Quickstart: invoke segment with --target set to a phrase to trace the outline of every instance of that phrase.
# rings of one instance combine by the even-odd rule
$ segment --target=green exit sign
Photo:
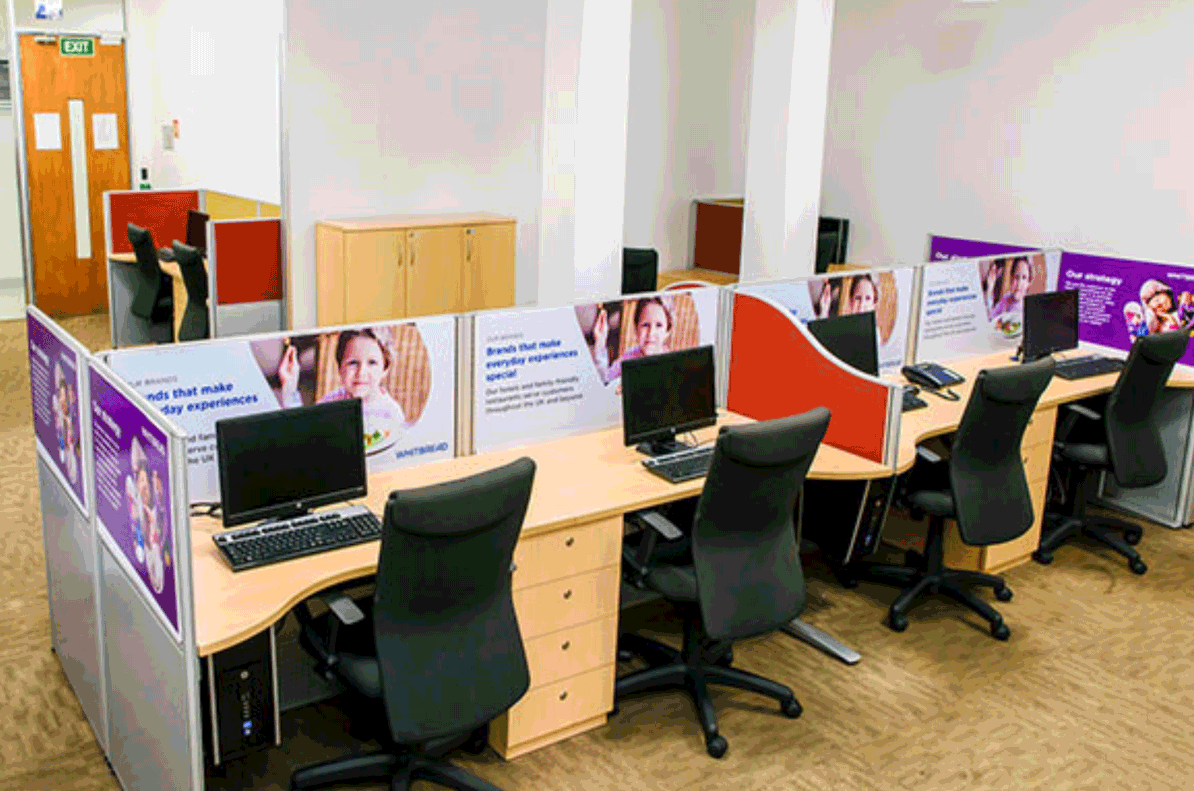
[[[94,38],[74,37],[63,37],[59,39],[60,49],[61,56],[82,57],[90,57],[95,55]]]

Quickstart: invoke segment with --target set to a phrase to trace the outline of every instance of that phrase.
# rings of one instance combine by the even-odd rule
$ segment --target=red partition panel
[[[128,239],[127,226],[129,222],[150,229],[157,247],[169,247],[174,240],[186,241],[187,211],[199,209],[199,190],[182,190],[178,191],[150,191],[109,194],[109,217],[113,253],[132,253],[132,247]]]
[[[217,304],[224,305],[257,302],[282,299],[282,269],[280,249],[281,222],[277,219],[219,221],[212,223],[214,238],[214,259],[216,263],[216,288]]]
[[[796,319],[766,301],[740,293],[735,294],[727,406],[731,411],[759,420],[778,418],[800,413],[819,406],[828,406],[833,414],[824,442],[883,464],[889,388],[851,372],[822,354],[796,325]]]
[[[705,269],[735,274],[739,274],[743,230],[744,208],[741,204],[712,200],[708,201],[696,200],[692,266]]]

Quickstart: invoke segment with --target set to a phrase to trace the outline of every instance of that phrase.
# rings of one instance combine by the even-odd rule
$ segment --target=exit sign
[[[68,37],[63,37],[59,39],[60,47],[60,53],[63,56],[82,57],[90,57],[95,55],[94,38]]]

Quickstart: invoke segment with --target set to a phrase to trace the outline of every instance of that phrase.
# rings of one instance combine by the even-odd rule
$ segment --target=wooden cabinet
[[[322,326],[512,306],[514,302],[515,222],[512,218],[486,213],[425,216],[408,215],[318,222],[316,226],[316,264],[317,322]]]
[[[613,705],[615,673],[622,520],[620,516],[547,532],[520,541],[515,553],[516,570],[512,582],[514,602],[530,670],[530,688],[524,697],[491,724],[489,741],[502,756],[509,759],[603,724]]]

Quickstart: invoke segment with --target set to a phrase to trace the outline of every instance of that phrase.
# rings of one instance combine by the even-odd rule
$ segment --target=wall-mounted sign
[[[92,57],[95,53],[95,39],[87,37],[61,37],[59,40],[59,48],[61,56],[76,57]]]
[[[35,7],[35,18],[48,20],[61,19],[63,16],[63,0],[37,0]]]

